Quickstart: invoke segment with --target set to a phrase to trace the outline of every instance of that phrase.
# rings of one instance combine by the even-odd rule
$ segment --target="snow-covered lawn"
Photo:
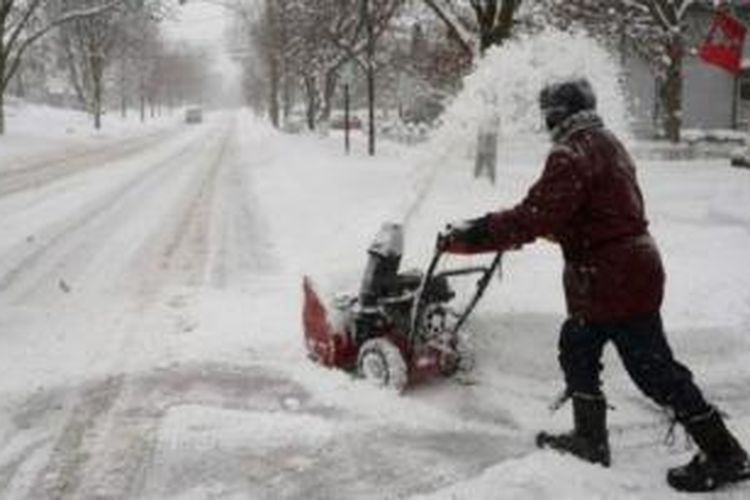
[[[248,113],[210,113],[202,126],[165,125],[159,138],[134,134],[130,148],[96,144],[100,168],[92,168],[83,149],[64,172],[25,167],[32,142],[1,152],[4,170],[16,170],[13,190],[0,188],[0,412],[0,498],[500,498],[504,499],[679,498],[664,485],[665,469],[690,457],[681,438],[671,448],[662,444],[667,418],[634,389],[612,351],[606,355],[605,385],[614,410],[610,414],[614,466],[607,470],[533,448],[535,431],[569,427],[568,407],[553,415],[546,408],[562,385],[556,362],[557,329],[564,315],[559,250],[543,242],[506,257],[502,282],[495,279],[469,325],[479,358],[471,386],[444,379],[414,387],[401,396],[371,388],[345,374],[315,366],[306,357],[301,333],[301,279],[308,273],[328,292],[357,289],[368,243],[384,220],[406,223],[405,267],[425,267],[437,232],[446,222],[514,203],[538,174],[547,144],[532,137],[503,147],[497,187],[472,180],[465,148],[432,143],[409,150],[383,142],[377,158],[365,157],[360,137],[350,158],[338,138],[281,135]],[[750,441],[750,175],[719,160],[638,163],[655,236],[662,248],[669,277],[664,317],[677,356],[692,368],[708,396],[732,416],[728,423],[748,445]],[[67,142],[62,140],[44,154],[65,164]],[[750,485],[743,485],[711,498],[747,498]]]
[[[111,146],[115,143],[126,142],[131,137],[152,134],[181,122],[183,118],[183,110],[165,111],[159,116],[153,119],[148,113],[146,120],[141,124],[139,113],[131,109],[124,118],[117,112],[106,114],[102,118],[103,128],[98,131],[94,129],[92,117],[88,114],[60,108],[30,104],[11,97],[5,103],[6,134],[0,137],[0,172],[6,169],[48,161],[62,150],[66,151],[67,156],[74,156],[95,146]]]

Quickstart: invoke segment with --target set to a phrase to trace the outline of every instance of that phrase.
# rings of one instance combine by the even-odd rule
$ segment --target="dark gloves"
[[[479,253],[491,250],[491,240],[489,228],[489,216],[486,215],[481,217],[449,224],[446,227],[440,234],[438,240],[440,249],[448,253],[463,254]]]

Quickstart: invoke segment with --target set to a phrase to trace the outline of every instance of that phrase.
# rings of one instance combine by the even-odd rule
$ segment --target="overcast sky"
[[[166,31],[170,37],[183,40],[188,40],[202,44],[217,45],[222,45],[224,31],[228,24],[228,15],[227,10],[219,6],[197,0],[194,0],[176,10],[175,20],[168,20],[165,24]]]
[[[188,3],[176,9],[175,18],[164,22],[165,31],[168,37],[177,41],[185,41],[190,43],[209,47],[213,49],[214,59],[213,63],[214,67],[229,79],[236,79],[238,75],[238,66],[229,59],[226,50],[226,44],[224,38],[225,31],[229,24],[229,13],[225,8],[200,0],[192,0]]]

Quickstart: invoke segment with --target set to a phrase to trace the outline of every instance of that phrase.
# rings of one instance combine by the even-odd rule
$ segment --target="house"
[[[686,33],[688,50],[683,63],[683,129],[721,130],[736,129],[747,130],[750,111],[750,36],[746,40],[744,50],[745,60],[741,74],[736,76],[718,67],[706,63],[697,57],[697,48],[704,39],[711,25],[715,12],[711,2],[696,2],[686,14]],[[625,48],[620,54],[624,69],[624,87],[629,96],[634,120],[634,131],[638,136],[652,137],[661,131],[661,111],[658,96],[659,88],[657,79],[652,70],[641,58]],[[735,5],[734,14],[750,27],[750,6]]]

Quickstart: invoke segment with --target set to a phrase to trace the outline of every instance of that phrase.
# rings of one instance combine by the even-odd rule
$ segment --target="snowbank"
[[[154,119],[148,118],[145,123],[141,123],[139,114],[131,110],[126,118],[122,118],[118,112],[103,115],[103,128],[98,131],[94,129],[92,116],[87,113],[74,110],[30,103],[17,99],[6,100],[6,134],[0,136],[0,160],[5,160],[2,169],[11,158],[25,161],[38,158],[42,153],[51,153],[64,147],[69,153],[78,148],[115,142],[133,136],[150,132],[180,123],[183,114],[178,111],[168,111],[161,117]]]

